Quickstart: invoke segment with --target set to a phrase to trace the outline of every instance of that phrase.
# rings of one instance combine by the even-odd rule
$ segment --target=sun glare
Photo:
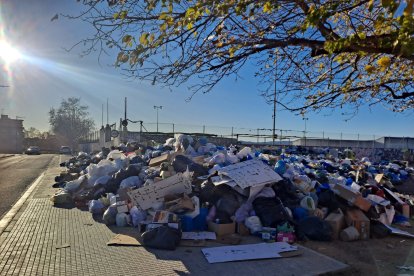
[[[21,55],[18,50],[13,47],[3,40],[0,40],[0,58],[7,64],[9,64],[21,58]]]

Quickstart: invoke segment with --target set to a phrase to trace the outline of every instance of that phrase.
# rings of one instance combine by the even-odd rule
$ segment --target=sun
[[[21,58],[21,55],[19,51],[15,48],[10,45],[5,41],[4,40],[0,40],[0,59],[1,59],[7,64],[13,63],[15,61]]]

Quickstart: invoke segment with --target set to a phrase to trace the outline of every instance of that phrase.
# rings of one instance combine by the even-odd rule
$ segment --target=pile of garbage
[[[51,198],[55,205],[73,204],[80,208],[86,208],[97,218],[107,225],[138,227],[145,245],[158,248],[174,249],[183,237],[182,232],[209,231],[221,236],[237,233],[241,235],[256,235],[267,241],[292,242],[305,239],[325,241],[340,239],[344,241],[384,237],[392,233],[411,235],[390,225],[410,226],[409,219],[414,207],[414,197],[398,192],[398,185],[413,185],[414,169],[402,161],[390,161],[372,162],[366,157],[359,160],[349,158],[341,159],[326,152],[313,155],[301,155],[236,146],[224,147],[209,143],[206,137],[196,139],[188,135],[180,134],[167,140],[164,145],[131,143],[111,150],[105,149],[95,155],[81,153],[60,165],[67,169],[56,177],[54,186],[62,189]]]

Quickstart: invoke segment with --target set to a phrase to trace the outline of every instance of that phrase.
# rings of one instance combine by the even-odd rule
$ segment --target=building
[[[298,146],[317,147],[345,148],[361,148],[384,149],[414,150],[414,138],[410,137],[390,137],[381,137],[377,139],[373,140],[350,140],[342,139],[302,138],[293,141],[292,145]]]
[[[23,153],[23,140],[24,136],[23,129],[23,120],[17,119],[12,119],[8,117],[8,115],[1,114],[0,121],[0,153]]]

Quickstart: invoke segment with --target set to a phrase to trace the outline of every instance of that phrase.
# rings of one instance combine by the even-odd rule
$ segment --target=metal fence
[[[266,143],[273,140],[273,130],[268,128],[255,128],[233,127],[223,126],[201,125],[182,124],[170,123],[143,123],[143,127],[142,131],[149,132],[157,132],[168,133],[188,133],[209,134],[223,137],[236,138],[240,141],[247,141],[259,143]],[[340,133],[320,131],[309,131],[286,129],[275,129],[275,137],[276,141],[289,143],[301,138],[314,139],[348,140],[362,141],[375,140],[383,136],[378,134]],[[128,130],[133,131],[140,131],[140,124],[128,124]]]

